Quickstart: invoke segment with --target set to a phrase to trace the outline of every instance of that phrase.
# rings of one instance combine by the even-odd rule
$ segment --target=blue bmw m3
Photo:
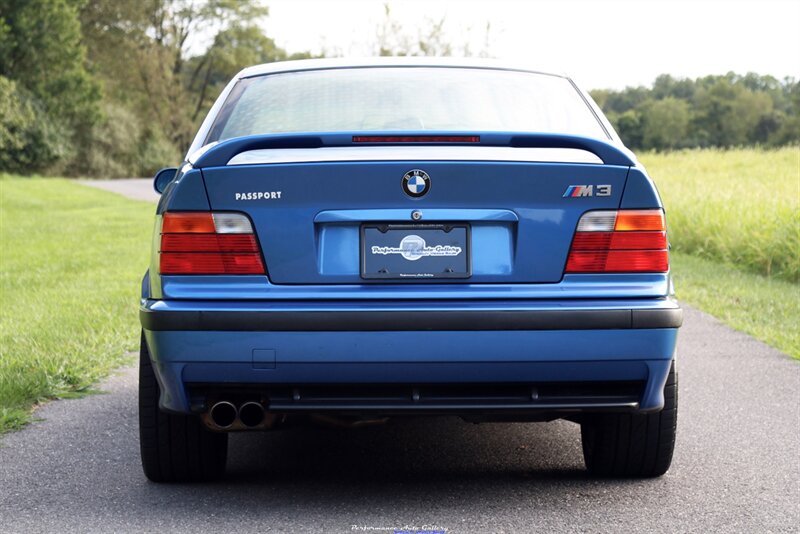
[[[664,208],[655,186],[590,97],[566,77],[486,62],[410,59],[292,61],[246,68],[227,85],[202,124],[182,165],[158,172],[154,186],[162,194],[156,215],[150,267],[142,282],[139,414],[142,464],[148,479],[165,482],[216,479],[224,474],[229,431],[266,431],[319,418],[347,426],[390,417],[454,415],[469,421],[533,422],[566,419],[580,425],[586,468],[596,476],[654,477],[668,471],[675,441],[677,404],[676,340],[683,314],[672,295]]]

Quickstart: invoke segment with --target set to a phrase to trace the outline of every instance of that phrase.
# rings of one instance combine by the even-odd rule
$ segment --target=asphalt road
[[[85,185],[121,194],[132,199],[156,202],[160,195],[154,191],[152,178],[134,178],[132,179],[94,180],[84,180],[80,182]]]
[[[657,480],[593,480],[584,475],[578,426],[567,422],[528,424],[468,424],[454,418],[396,422],[380,427],[352,430],[315,428],[232,436],[227,478],[220,483],[197,485],[159,485],[146,482],[139,464],[136,416],[136,369],[123,369],[100,386],[107,393],[47,404],[35,413],[42,420],[0,440],[0,532],[43,532],[392,532],[391,527],[446,528],[451,532],[800,532],[800,363],[696,310],[688,309],[679,342],[680,397],[677,450],[671,471]]]

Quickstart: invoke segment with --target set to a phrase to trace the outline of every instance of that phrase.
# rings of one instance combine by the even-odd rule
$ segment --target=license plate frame
[[[471,238],[471,225],[467,223],[440,223],[363,223],[360,229],[360,277],[366,280],[380,280],[398,282],[414,282],[450,280],[462,280],[472,277]]]

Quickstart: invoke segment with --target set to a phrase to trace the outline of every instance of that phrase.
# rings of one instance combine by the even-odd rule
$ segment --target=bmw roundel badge
[[[424,171],[415,169],[409,171],[403,176],[402,185],[404,192],[411,197],[418,198],[424,196],[429,191],[431,182],[428,174]]]

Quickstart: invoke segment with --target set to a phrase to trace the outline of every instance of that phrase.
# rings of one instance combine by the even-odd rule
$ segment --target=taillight
[[[572,244],[566,266],[566,273],[584,273],[667,272],[669,268],[668,247],[663,210],[638,210],[598,211],[588,212],[581,217]]]
[[[259,246],[248,218],[244,215],[235,213],[181,212],[163,214],[160,254],[160,273],[164,275],[229,274],[265,274]]]

